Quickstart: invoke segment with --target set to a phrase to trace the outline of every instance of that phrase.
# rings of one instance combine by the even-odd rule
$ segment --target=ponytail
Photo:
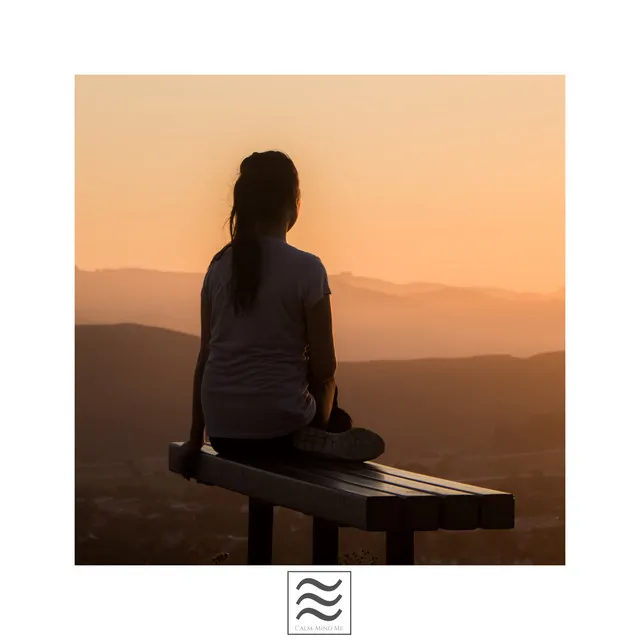
[[[234,205],[231,212],[230,220],[232,271],[231,284],[232,298],[235,312],[240,315],[246,313],[253,307],[261,279],[261,248],[258,233],[258,219],[259,203],[250,189],[244,186],[245,177],[240,176],[234,189]]]
[[[234,201],[229,221],[230,228],[232,256],[231,297],[236,315],[248,314],[254,305],[261,282],[262,274],[262,252],[260,238],[262,229],[282,217],[288,208],[296,206],[299,195],[298,173],[293,163],[284,153],[273,151],[255,153],[244,159],[240,167],[240,174],[234,187]]]

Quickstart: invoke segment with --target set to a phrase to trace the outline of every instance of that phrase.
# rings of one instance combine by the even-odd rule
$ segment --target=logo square
[[[351,571],[287,571],[287,601],[288,635],[351,635]]]

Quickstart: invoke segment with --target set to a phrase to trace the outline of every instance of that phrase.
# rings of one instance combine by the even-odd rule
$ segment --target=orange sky
[[[80,76],[76,78],[76,265],[86,269],[131,266],[181,271],[204,271],[212,255],[226,239],[232,186],[240,160],[254,150],[281,149],[290,155],[299,169],[303,199],[301,217],[290,236],[290,243],[321,256],[331,274],[343,271],[400,282],[424,280],[457,285],[497,286],[521,290],[552,291],[564,285],[564,76]]]

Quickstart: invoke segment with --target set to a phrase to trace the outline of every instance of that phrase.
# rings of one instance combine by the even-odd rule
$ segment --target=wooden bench
[[[510,529],[514,527],[514,495],[507,493],[402,470],[372,462],[354,463],[313,460],[290,462],[267,461],[256,463],[241,462],[220,456],[206,444],[202,449],[194,478],[197,482],[227,489],[249,497],[248,564],[272,564],[273,506],[279,506],[298,511],[313,517],[312,563],[337,565],[339,556],[338,540],[340,526],[386,533],[386,564],[414,564],[414,532],[438,530]],[[180,474],[176,452],[181,443],[171,443],[169,450],[169,469]]]

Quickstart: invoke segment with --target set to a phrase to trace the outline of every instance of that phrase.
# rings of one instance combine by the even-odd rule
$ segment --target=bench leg
[[[314,516],[313,521],[312,565],[337,565],[339,552],[339,524]]]
[[[251,498],[249,498],[249,507],[248,544],[248,553],[247,564],[252,565],[268,565],[272,563],[273,518],[273,505]]]
[[[414,565],[414,531],[388,531],[386,534],[386,561],[387,565]]]

